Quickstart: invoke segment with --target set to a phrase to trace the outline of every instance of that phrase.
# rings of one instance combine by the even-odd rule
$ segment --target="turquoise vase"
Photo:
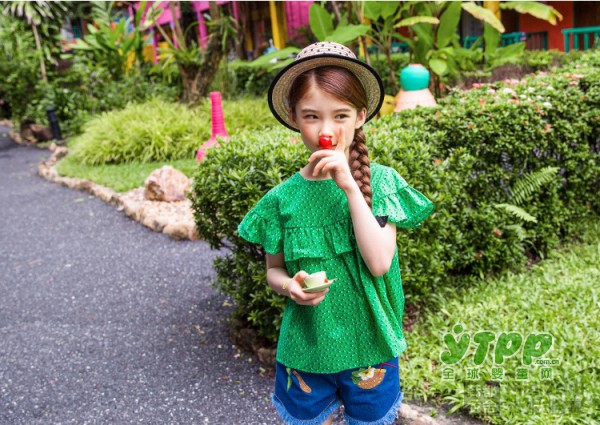
[[[400,80],[403,90],[408,91],[413,91],[427,89],[429,85],[430,76],[430,72],[423,65],[419,64],[409,64],[407,67],[403,68],[400,74]]]

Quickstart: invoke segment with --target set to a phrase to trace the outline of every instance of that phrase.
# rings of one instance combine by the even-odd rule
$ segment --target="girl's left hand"
[[[352,176],[345,150],[346,145],[345,140],[345,133],[343,128],[340,128],[336,136],[337,143],[334,149],[322,149],[312,153],[308,162],[318,161],[313,171],[313,176],[324,175],[329,173],[339,188],[346,192],[348,192],[356,186],[356,182]]]

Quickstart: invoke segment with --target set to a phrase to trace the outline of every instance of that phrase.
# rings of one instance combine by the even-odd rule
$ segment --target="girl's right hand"
[[[304,279],[309,275],[304,271],[300,271],[288,282],[288,293],[290,298],[299,305],[316,306],[324,300],[325,296],[329,290],[329,288],[317,293],[309,293],[302,290]]]

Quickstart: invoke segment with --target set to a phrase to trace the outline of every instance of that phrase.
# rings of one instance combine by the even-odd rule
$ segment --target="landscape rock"
[[[61,176],[56,170],[56,163],[68,154],[68,148],[54,144],[49,147],[53,153],[47,160],[39,163],[38,168],[38,175],[48,180],[67,187],[84,191],[106,202],[114,204],[129,217],[137,221],[156,232],[161,232],[176,240],[199,240],[193,216],[191,200],[187,199],[183,190],[183,200],[169,202],[149,200],[144,197],[145,187],[136,188],[124,193],[119,193],[110,188],[99,185],[91,181]],[[175,178],[183,184],[184,180],[189,190],[190,179],[171,167],[162,167],[169,168],[177,173],[169,171],[165,175],[182,175]]]
[[[184,223],[178,222],[168,224],[164,227],[163,232],[173,239],[177,240],[181,240],[188,239],[189,227]]]
[[[26,119],[21,123],[20,130],[20,135],[21,139],[33,144],[40,142],[52,140],[53,138],[51,129],[45,126],[36,123],[30,119]]]
[[[146,180],[144,186],[144,197],[148,200],[168,202],[177,201],[182,201],[186,199],[186,194],[190,188],[190,179],[181,172],[170,166],[164,166],[161,168],[153,171]]]
[[[256,354],[260,362],[266,365],[271,367],[275,367],[276,357],[276,349],[271,349],[263,347],[262,347],[257,350]]]

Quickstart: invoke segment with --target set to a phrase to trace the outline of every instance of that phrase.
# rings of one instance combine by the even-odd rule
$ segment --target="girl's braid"
[[[349,163],[352,174],[361,191],[362,194],[369,207],[372,207],[372,200],[371,177],[370,162],[368,156],[368,150],[365,143],[366,139],[362,127],[355,131],[354,139],[350,147]]]

